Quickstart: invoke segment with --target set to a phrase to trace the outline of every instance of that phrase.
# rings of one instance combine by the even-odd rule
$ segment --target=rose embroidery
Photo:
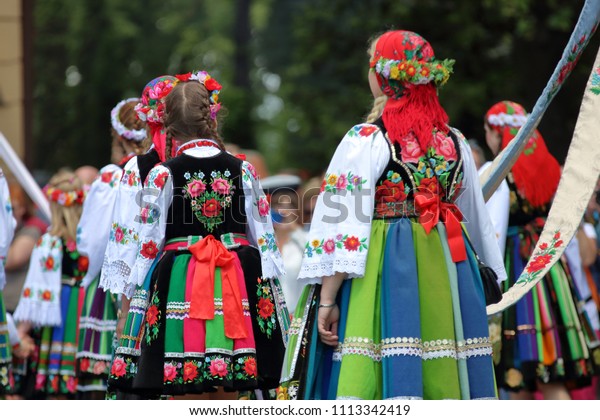
[[[257,291],[256,293],[258,300],[256,307],[258,315],[257,319],[260,330],[270,338],[276,327],[276,319],[275,306],[273,302],[273,296],[269,282],[258,278],[257,281]]]
[[[111,369],[111,375],[115,376],[116,377],[121,377],[125,375],[126,371],[126,364],[123,358],[121,357],[116,357],[113,362]]]
[[[177,375],[177,367],[169,363],[165,363],[164,366],[164,382],[172,382],[175,378]]]
[[[157,244],[153,241],[151,240],[147,242],[142,244],[142,248],[140,252],[142,256],[148,259],[154,259],[158,253],[158,251]]]
[[[212,360],[209,368],[212,376],[217,377],[217,376],[221,378],[225,377],[227,374],[227,365],[225,361],[221,358],[217,358],[213,360]]]
[[[194,198],[199,196],[200,195],[205,192],[206,188],[206,186],[202,181],[198,180],[194,180],[188,184],[186,188],[186,190],[190,197]]]
[[[265,319],[270,317],[273,313],[274,304],[273,303],[269,298],[261,298],[258,303],[259,315],[260,317]]]
[[[232,197],[236,188],[233,182],[230,178],[231,174],[229,170],[225,170],[222,174],[220,171],[213,171],[210,175],[210,179],[202,172],[197,172],[193,174],[187,172],[183,175],[187,182],[183,189],[184,197],[190,200],[190,204],[193,212],[197,220],[201,222],[208,231],[212,232],[214,228],[224,222],[225,219],[224,210],[230,207],[232,202]]]
[[[193,381],[198,375],[198,369],[195,363],[191,362],[186,362],[183,367],[183,380],[187,382],[188,381]]]
[[[423,156],[423,151],[422,151],[417,139],[414,134],[410,133],[404,139],[400,141],[401,149],[401,157],[403,162],[410,163],[418,163],[421,156]]]
[[[457,158],[457,153],[455,148],[454,141],[447,135],[440,131],[437,131],[434,137],[432,142],[432,146],[438,154],[442,156],[445,160],[450,161],[455,161]]]
[[[255,377],[257,373],[256,359],[254,358],[249,358],[245,361],[244,366],[244,371],[245,371],[247,375]]]
[[[158,319],[158,313],[159,313],[158,309],[156,305],[153,305],[149,307],[147,311],[146,316],[147,321],[150,326],[154,325],[156,323]]]
[[[269,214],[270,208],[267,198],[263,196],[259,198],[258,205],[258,211],[260,216],[263,217],[267,216]]]

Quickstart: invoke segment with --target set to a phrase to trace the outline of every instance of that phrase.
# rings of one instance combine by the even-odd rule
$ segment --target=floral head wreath
[[[146,129],[133,130],[128,128],[120,121],[119,116],[121,109],[125,104],[133,102],[139,102],[139,98],[129,98],[121,101],[112,109],[111,114],[111,123],[113,128],[117,133],[120,136],[129,140],[140,142],[147,138],[147,133]]]
[[[164,107],[164,100],[173,88],[177,79],[172,76],[166,75],[155,78],[144,87],[140,101],[135,108],[139,119],[146,122],[150,125],[156,127],[160,127],[163,125]]]
[[[210,107],[210,115],[213,120],[215,120],[220,109],[221,105],[218,101],[218,96],[222,88],[220,84],[205,71],[196,71],[198,72],[176,75],[177,81],[174,83],[185,82],[192,80],[197,81],[205,86],[209,93]]]
[[[47,185],[42,189],[48,199],[59,204],[59,205],[67,207],[75,204],[82,205],[84,201],[86,194],[85,190],[81,189],[67,192],[61,190],[55,187]]]
[[[528,118],[528,114],[524,108],[521,105],[511,101],[503,101],[494,105],[486,114],[486,121],[492,126],[501,128],[502,127],[506,127],[519,128],[524,125]]]
[[[436,59],[431,45],[421,36],[413,32],[401,30],[403,31],[391,31],[381,36],[376,44],[374,54],[369,66],[376,74],[379,83],[385,95],[397,99],[402,96],[407,84],[422,85],[433,82],[436,86],[440,86],[445,84],[453,70],[454,60],[449,59],[441,60]]]

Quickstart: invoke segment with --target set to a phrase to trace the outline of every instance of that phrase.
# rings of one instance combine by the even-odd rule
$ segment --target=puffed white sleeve
[[[346,273],[348,278],[356,278],[364,275],[369,244],[374,206],[375,185],[390,158],[389,146],[383,134],[377,126],[370,124],[359,124],[350,129],[338,146],[328,167],[315,208],[299,274],[299,280],[304,284],[321,283],[323,276],[330,276],[337,272]]]
[[[139,207],[138,218],[140,222],[137,253],[125,293],[128,297],[132,296],[136,286],[142,285],[154,260],[158,256],[164,245],[168,213],[173,197],[173,187],[171,174],[169,169],[162,165],[158,165],[150,171],[144,185],[142,199]]]
[[[142,198],[142,188],[137,157],[133,157],[124,167],[117,188],[109,230],[109,234],[101,272],[99,286],[116,294],[124,294],[138,251],[138,239],[140,222],[138,217],[139,213],[139,202]]]
[[[6,257],[14,236],[14,231],[16,226],[16,222],[13,216],[13,212],[7,182],[2,170],[0,168],[0,195],[1,199],[0,208],[0,291],[4,288],[6,281],[4,267]]]
[[[501,255],[505,254],[506,236],[508,227],[510,200],[510,191],[507,183],[504,179],[498,188],[486,203],[486,207],[490,216],[492,223],[494,227],[497,240]],[[491,162],[487,162],[479,169],[478,174],[481,175],[491,164]]]
[[[92,184],[84,202],[82,214],[77,229],[77,247],[80,253],[87,256],[89,260],[89,268],[82,282],[83,287],[87,287],[100,272],[107,246],[111,229],[112,216],[119,183],[123,171],[118,165],[110,164],[101,169],[98,177]]]
[[[463,135],[457,130],[453,129],[454,133],[458,135],[461,152],[464,177],[459,197],[457,198],[456,202],[463,216],[463,221],[475,250],[483,262],[495,271],[498,277],[498,282],[504,281],[507,277],[503,261],[503,257],[499,248],[495,229],[485,204],[477,171],[470,149]]]
[[[243,160],[242,167],[242,183],[244,191],[244,200],[245,210],[247,217],[247,235],[250,243],[258,248],[261,258],[262,274],[264,278],[282,278],[285,273],[281,254],[276,243],[270,212],[270,206],[266,196],[263,191],[255,169],[249,162]]]

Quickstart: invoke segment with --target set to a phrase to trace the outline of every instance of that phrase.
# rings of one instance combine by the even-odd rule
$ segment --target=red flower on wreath
[[[146,313],[146,317],[147,321],[150,326],[154,325],[157,321],[159,312],[157,306],[153,305],[148,308],[148,309]]]
[[[186,82],[190,79],[191,75],[192,75],[191,72],[189,72],[185,74],[179,74],[175,76],[179,81]]]
[[[351,251],[355,251],[359,248],[360,244],[360,243],[359,239],[355,236],[349,236],[344,242],[344,246],[346,250]]]
[[[211,91],[216,90],[221,90],[222,88],[222,86],[214,79],[212,78],[205,81],[204,84],[207,90]]]
[[[260,298],[258,303],[259,315],[261,318],[265,319],[269,318],[273,314],[274,306],[274,305],[270,298]]]
[[[203,215],[210,218],[215,217],[217,217],[220,213],[222,209],[222,206],[215,198],[208,200],[204,203],[202,207],[202,211]]]
[[[141,255],[148,259],[154,259],[158,253],[158,250],[157,245],[154,241],[150,240],[150,241],[143,244],[142,243]]]
[[[413,77],[416,73],[416,68],[414,67],[415,66],[409,65],[406,71],[407,75],[411,77]]]
[[[121,377],[125,375],[126,371],[126,363],[122,357],[116,357],[113,362],[111,369],[111,375],[118,377]]]
[[[90,366],[90,360],[87,358],[82,358],[80,362],[80,371],[85,372],[87,372]]]
[[[547,254],[545,255],[539,255],[534,258],[528,266],[527,269],[528,273],[536,272],[541,270],[544,269],[547,264],[551,261],[552,257],[551,255]]]
[[[256,359],[254,358],[249,358],[245,361],[244,366],[244,370],[248,376],[256,376],[257,372]]]
[[[186,362],[183,367],[183,377],[184,381],[191,381],[195,379],[198,375],[198,370],[196,365],[192,362]]]
[[[45,264],[45,268],[48,270],[52,270],[54,266],[54,260],[52,256],[49,256],[46,261]]]

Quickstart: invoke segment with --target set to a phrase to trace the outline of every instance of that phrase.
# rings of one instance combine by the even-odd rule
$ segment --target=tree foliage
[[[410,29],[430,40],[438,58],[456,58],[455,70],[447,85],[440,90],[440,98],[453,124],[467,136],[483,140],[482,117],[489,106],[502,99],[516,100],[531,110],[556,65],[584,1],[534,0],[474,1],[466,0],[412,0],[397,2],[378,0],[234,0],[216,2],[183,0],[106,0],[102,1],[46,0],[35,2],[34,69],[34,138],[36,167],[52,170],[65,165],[91,164],[101,166],[109,162],[109,111],[121,98],[139,95],[146,82],[163,73],[175,74],[204,67],[224,85],[221,98],[229,113],[221,125],[225,140],[246,147],[257,147],[265,154],[272,170],[295,166],[316,174],[324,169],[342,135],[368,113],[372,100],[367,81],[369,39],[388,29]],[[563,159],[573,130],[583,90],[598,46],[598,36],[594,37],[576,69],[554,101],[540,127],[552,153]]]

